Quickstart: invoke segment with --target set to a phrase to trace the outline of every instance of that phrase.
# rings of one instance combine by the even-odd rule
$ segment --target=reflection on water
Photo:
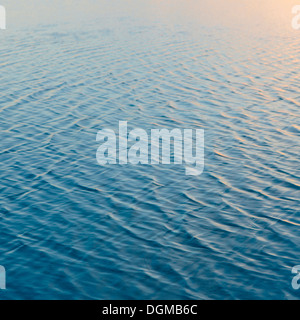
[[[0,220],[1,234],[0,262],[7,269],[7,290],[0,293],[0,297],[17,299],[90,298],[94,299],[151,298],[221,299],[298,298],[300,293],[291,288],[291,268],[299,263],[299,147],[299,48],[300,34],[285,30],[270,32],[253,22],[247,28],[232,24],[212,25],[196,19],[190,20],[175,5],[167,7],[158,15],[145,19],[127,8],[126,14],[121,13],[82,23],[81,28],[59,23],[42,23],[32,27],[9,30],[0,40],[1,72],[0,111],[1,146],[0,153]],[[97,131],[103,128],[117,129],[119,121],[127,121],[134,128],[205,128],[205,171],[200,177],[185,176],[184,166],[97,166],[95,155],[98,146],[95,140]]]

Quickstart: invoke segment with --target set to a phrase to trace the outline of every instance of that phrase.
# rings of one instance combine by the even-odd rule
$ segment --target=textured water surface
[[[291,288],[291,267],[300,264],[299,219],[300,195],[299,164],[300,138],[299,105],[299,73],[300,35],[292,32],[265,32],[254,23],[241,31],[239,27],[210,25],[196,19],[169,20],[152,17],[146,21],[141,16],[120,14],[84,22],[81,29],[59,23],[40,23],[31,27],[8,30],[0,35],[0,84],[0,163],[0,264],[7,268],[7,290],[0,292],[0,298],[17,299],[241,299],[299,299],[299,292]],[[104,128],[118,129],[118,121],[127,121],[130,128],[156,129],[189,128],[205,130],[205,170],[201,176],[185,176],[185,166],[118,165],[102,167],[97,164],[95,155],[97,149],[96,132]]]

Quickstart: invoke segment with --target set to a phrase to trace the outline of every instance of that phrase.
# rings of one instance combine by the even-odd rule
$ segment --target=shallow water
[[[33,22],[22,29],[22,24],[0,33],[1,80],[0,103],[1,148],[0,153],[0,264],[7,268],[7,290],[0,292],[0,299],[299,299],[300,291],[293,290],[291,268],[299,263],[299,208],[300,204],[299,155],[300,148],[299,97],[299,55],[300,33],[269,28],[269,24],[262,25],[262,20],[237,26],[229,19],[218,24],[188,16],[194,12],[192,6],[182,13],[179,5],[162,12],[144,18],[140,13],[114,10],[100,19],[93,17],[80,22],[81,28],[73,22]],[[186,176],[184,166],[119,165],[102,167],[97,164],[95,156],[98,145],[96,138],[97,131],[106,127],[118,130],[118,121],[127,121],[131,128],[200,128],[205,130],[205,170],[201,176]]]

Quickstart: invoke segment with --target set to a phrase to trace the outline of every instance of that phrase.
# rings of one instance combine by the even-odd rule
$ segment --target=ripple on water
[[[156,24],[152,27],[124,19],[122,27],[128,31],[122,38],[117,27],[107,28],[99,23],[86,28],[84,34],[77,36],[54,25],[46,26],[27,37],[25,31],[11,32],[12,39],[4,39],[2,45],[0,111],[1,149],[0,188],[1,263],[8,267],[10,278],[6,298],[20,298],[161,299],[286,298],[296,298],[298,293],[291,289],[290,267],[299,264],[299,160],[299,79],[296,65],[299,39],[286,37],[278,41],[272,36],[265,41],[252,35],[245,40],[233,30],[205,29],[190,31],[184,23],[173,27]],[[184,166],[98,166],[95,159],[97,130],[107,127],[117,129],[119,120],[126,120],[131,127],[152,128],[205,128],[205,171],[200,177],[186,177]]]

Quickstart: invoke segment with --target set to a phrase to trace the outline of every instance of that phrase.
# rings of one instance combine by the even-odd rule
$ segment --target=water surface
[[[1,70],[0,113],[1,146],[0,151],[0,264],[7,268],[7,290],[0,292],[1,299],[295,299],[300,295],[291,286],[291,268],[299,263],[299,210],[300,204],[299,155],[300,147],[299,98],[300,34],[291,30],[284,20],[291,11],[272,13],[263,5],[248,10],[240,4],[236,15],[231,0],[227,12],[222,9],[192,1],[184,6],[181,1],[126,4],[115,1],[98,6],[91,0],[76,9],[63,0],[60,8],[55,0],[48,15],[45,5],[35,3],[35,10],[19,8],[16,0],[6,8],[20,20],[11,18],[8,30],[0,33],[0,66]],[[200,177],[185,176],[185,166],[99,166],[96,161],[96,132],[104,128],[118,129],[118,121],[128,121],[129,126],[147,129],[197,128],[205,130],[205,171]]]

